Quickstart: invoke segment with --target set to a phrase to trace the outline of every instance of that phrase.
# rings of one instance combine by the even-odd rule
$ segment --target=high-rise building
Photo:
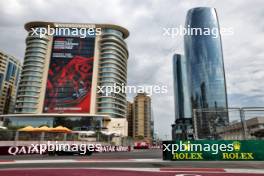
[[[197,113],[204,108],[211,112],[203,112],[194,115],[194,128],[198,138],[218,138],[214,136],[217,127],[224,126],[228,121],[228,113],[217,113],[217,111],[227,109],[227,100],[225,76],[223,58],[220,30],[216,11],[214,8],[204,7],[197,7],[199,8],[194,8],[188,11],[185,27],[191,30],[195,29],[194,33],[190,33],[184,37],[185,51],[185,55],[187,63],[187,68],[190,81],[191,99],[193,109],[198,109]],[[208,35],[208,28],[210,33]],[[206,29],[207,33],[204,32]]]
[[[191,139],[193,138],[192,117],[192,111],[190,95],[190,91],[186,61],[186,59],[183,55],[177,54],[176,53],[173,57],[173,72],[174,92],[175,114],[175,124],[172,125],[172,138],[173,140],[180,139]]]
[[[152,141],[153,136],[152,135],[151,125],[152,121],[151,114],[151,98],[145,93],[138,93],[136,97],[134,98],[133,107],[133,138],[143,138],[146,140]]]
[[[128,129],[128,136],[133,137],[133,103],[128,101],[127,102],[127,115]]]
[[[127,79],[127,66],[128,52],[125,40],[129,34],[128,30],[120,26],[109,24],[94,24],[72,23],[40,22],[30,22],[24,25],[28,33],[26,40],[26,49],[22,74],[17,97],[16,109],[16,113],[21,115],[26,114],[39,115],[47,117],[51,114],[55,116],[59,115],[76,116],[84,116],[105,117],[116,118],[110,126],[119,133],[126,135],[127,129],[126,112],[126,94],[120,93],[103,92],[98,90],[106,86],[126,85]]]
[[[12,56],[1,51],[0,52],[0,114],[6,114],[13,113],[14,111],[16,96],[18,83],[19,81],[21,69],[21,64],[19,60]]]
[[[37,22],[30,22],[25,25],[26,30],[30,33],[25,41],[27,46],[24,61],[24,66],[21,78],[18,94],[17,113],[27,113],[72,112],[109,114],[113,117],[122,118],[126,118],[126,95],[120,93],[113,96],[106,96],[97,92],[97,86],[107,86],[117,84],[126,84],[126,79],[128,52],[124,40],[128,35],[128,31],[120,26],[99,24],[75,24],[59,23]],[[33,29],[47,29],[49,26],[58,29],[69,29],[73,31],[74,28],[80,29],[79,34],[75,37],[72,32],[68,34],[64,33],[52,35],[32,35]],[[81,33],[82,29],[90,30],[94,29],[96,32],[88,36],[82,38]],[[79,103],[83,97],[86,101],[84,104]],[[95,35],[98,30],[102,30],[100,35]]]

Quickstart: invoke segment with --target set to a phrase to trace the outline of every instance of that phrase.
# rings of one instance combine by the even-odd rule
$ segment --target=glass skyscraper
[[[180,139],[189,139],[190,136],[192,136],[192,118],[191,120],[192,114],[190,94],[190,93],[187,70],[186,59],[183,55],[177,54],[176,53],[173,57],[173,75],[174,89],[174,93],[175,101],[174,99],[175,107],[175,123],[173,126],[172,130],[172,134],[173,140]]]
[[[187,66],[190,84],[190,88],[192,107],[194,109],[207,109],[209,111],[196,114],[195,124],[195,128],[198,138],[218,138],[214,135],[216,131],[216,128],[225,125],[228,121],[228,114],[223,112],[219,113],[219,110],[227,109],[227,99],[225,77],[224,69],[222,48],[219,25],[216,11],[214,8],[204,7],[189,9],[186,20],[185,28],[192,32],[188,33],[184,39],[185,49],[185,53],[187,61]]]
[[[175,113],[176,119],[183,118],[191,118],[192,114],[190,98],[189,86],[188,84],[187,69],[186,60],[183,55],[177,54],[176,53],[173,57],[173,72],[174,84],[175,104]]]

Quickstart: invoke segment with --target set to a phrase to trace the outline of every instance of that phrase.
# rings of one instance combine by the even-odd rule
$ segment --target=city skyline
[[[255,3],[245,1],[237,3],[230,0],[227,8],[224,3],[204,1],[199,3],[192,1],[192,3],[181,1],[174,4],[148,1],[141,3],[138,8],[133,2],[123,3],[120,1],[113,1],[103,9],[104,13],[99,13],[92,8],[87,8],[93,6],[99,7],[101,3],[93,2],[88,2],[86,6],[83,6],[84,1],[79,1],[72,6],[66,3],[64,4],[57,1],[51,6],[43,1],[39,1],[26,3],[11,0],[9,4],[1,4],[1,11],[0,13],[3,18],[0,23],[1,33],[0,49],[23,60],[25,46],[24,41],[26,34],[23,27],[24,23],[34,20],[74,22],[84,22],[91,23],[96,21],[101,22],[118,24],[127,28],[132,33],[127,42],[129,47],[130,54],[128,62],[128,85],[150,85],[157,84],[168,85],[168,89],[169,93],[165,96],[161,94],[153,95],[153,108],[155,120],[155,128],[161,138],[170,133],[170,129],[166,128],[173,123],[174,119],[173,86],[171,58],[174,53],[183,53],[183,36],[178,36],[173,38],[163,35],[163,28],[167,28],[176,27],[184,24],[186,14],[189,9],[198,6],[206,6],[215,7],[218,13],[220,27],[233,27],[235,35],[222,37],[223,51],[225,63],[228,99],[229,106],[249,106],[256,105],[260,106],[264,103],[264,99],[261,92],[264,87],[264,85],[259,83],[263,77],[263,72],[261,66],[263,62],[261,58],[264,54],[261,50],[264,41],[258,37],[263,34],[263,23],[261,23],[263,1],[255,1]],[[58,9],[58,5],[63,9],[72,8],[72,13]],[[167,18],[174,15],[176,19]],[[131,100],[132,95],[128,95]],[[31,12],[27,11],[30,7]],[[162,106],[166,103],[166,107]]]

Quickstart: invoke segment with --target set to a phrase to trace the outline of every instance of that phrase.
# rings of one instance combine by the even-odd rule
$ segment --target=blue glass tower
[[[173,71],[174,85],[175,105],[175,111],[176,119],[187,118],[191,118],[192,116],[191,104],[190,97],[190,93],[188,81],[187,70],[186,60],[183,55],[177,54],[176,53],[173,57]]]
[[[175,123],[172,127],[172,134],[173,140],[180,139],[193,139],[192,119],[191,120],[192,115],[192,111],[190,93],[188,78],[188,74],[187,69],[186,60],[184,56],[179,54],[175,54],[173,57],[173,80],[174,84],[175,112]]]
[[[192,106],[193,109],[209,109],[210,112],[202,113],[195,119],[196,127],[195,127],[198,138],[218,138],[213,134],[216,134],[216,128],[225,125],[228,121],[228,113],[219,113],[219,110],[227,109],[227,100],[225,76],[223,58],[221,39],[217,15],[215,8],[203,7],[197,7],[199,8],[194,8],[188,11],[186,21],[185,28],[190,32],[184,37],[185,52],[190,85],[190,90]]]

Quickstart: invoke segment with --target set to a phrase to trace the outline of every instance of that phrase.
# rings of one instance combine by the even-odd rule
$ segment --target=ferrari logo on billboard
[[[70,113],[90,113],[90,104],[91,92],[93,69],[94,52],[95,38],[93,37],[86,38],[70,37],[54,37],[51,57],[48,75],[45,98],[44,107],[44,112],[49,113],[59,113],[63,112]]]

